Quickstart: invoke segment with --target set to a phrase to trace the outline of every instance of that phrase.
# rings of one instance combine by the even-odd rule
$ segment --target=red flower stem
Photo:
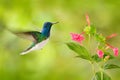
[[[113,49],[114,47],[107,43],[106,44],[109,48]]]
[[[115,33],[114,34],[110,34],[112,35],[106,37],[106,39],[110,39],[118,35]]]

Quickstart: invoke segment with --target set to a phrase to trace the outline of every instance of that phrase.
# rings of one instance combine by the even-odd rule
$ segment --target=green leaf
[[[96,72],[96,73],[92,80],[102,80],[101,77],[101,72]],[[112,80],[107,74],[103,72],[103,80]]]
[[[106,38],[101,34],[95,34],[95,37],[98,42],[105,43]]]
[[[88,60],[91,60],[90,54],[85,47],[84,47],[79,44],[73,42],[69,42],[68,44],[67,42],[67,46],[72,50],[77,53],[80,58]]]
[[[120,66],[113,64],[106,64],[102,67],[106,70],[107,69],[111,69],[120,68]]]
[[[92,60],[96,62],[99,62],[103,60],[97,56],[99,55],[96,54],[92,56]]]
[[[90,34],[94,34],[92,35],[96,34],[96,28],[92,25],[91,27]]]

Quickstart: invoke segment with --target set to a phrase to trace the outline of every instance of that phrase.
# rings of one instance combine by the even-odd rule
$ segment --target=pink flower
[[[118,56],[118,48],[114,48],[112,49],[114,53],[114,56]]]
[[[97,54],[99,58],[103,58],[104,54],[105,53],[101,50],[97,50]]]
[[[82,43],[83,39],[84,41],[84,36],[82,34],[70,33],[72,37],[72,40],[77,42]]]

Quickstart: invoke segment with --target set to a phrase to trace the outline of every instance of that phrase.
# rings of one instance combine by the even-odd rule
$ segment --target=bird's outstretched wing
[[[25,39],[27,39],[33,42],[37,42],[39,37],[41,36],[41,33],[37,31],[29,31],[27,32],[15,32],[16,35]]]

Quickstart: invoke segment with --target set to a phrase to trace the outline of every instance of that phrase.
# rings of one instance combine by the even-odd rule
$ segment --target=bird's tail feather
[[[27,50],[29,51],[24,51],[20,53],[20,55],[24,55],[30,52],[32,50]]]
[[[20,55],[24,55],[32,51],[33,50],[33,46],[35,46],[35,44],[33,42],[32,45],[25,50],[21,53],[20,54]]]

